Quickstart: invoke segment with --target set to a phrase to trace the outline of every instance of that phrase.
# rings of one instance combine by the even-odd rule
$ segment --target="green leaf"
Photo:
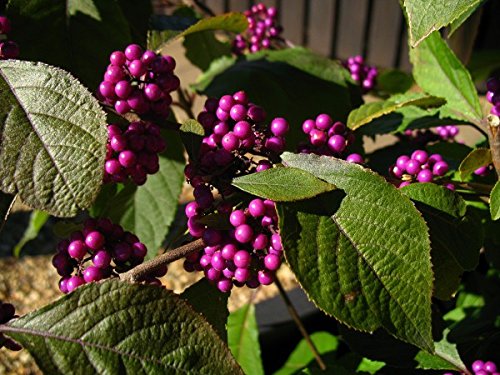
[[[490,203],[490,208],[491,216],[493,220],[498,220],[500,217],[500,182],[497,181],[492,191],[491,190]]]
[[[454,370],[463,371],[467,368],[461,359],[457,349],[457,345],[454,343],[450,343],[447,338],[450,329],[445,329],[441,340],[435,343],[435,353],[433,354],[421,351],[414,357],[418,364],[417,368],[428,370],[434,369],[435,370]]]
[[[229,315],[227,328],[228,334],[228,345],[233,355],[243,370],[245,374],[254,375],[264,374],[260,354],[260,347],[258,339],[258,330],[255,315],[255,310],[254,305],[250,303]]]
[[[376,89],[382,93],[390,95],[400,93],[404,93],[410,89],[413,84],[413,77],[409,74],[403,71],[396,69],[391,69],[389,70],[384,70],[378,75],[377,80]]]
[[[323,193],[334,190],[335,186],[319,179],[310,173],[297,168],[291,168],[277,167],[257,173],[239,177],[233,180],[233,185],[248,193],[272,200],[278,202],[288,202],[301,200],[311,198]]]
[[[127,20],[129,26],[133,41],[143,46],[146,45],[147,32],[149,28],[149,24],[150,18],[153,12],[151,0],[118,0],[118,3],[123,14]],[[124,46],[119,48],[124,48]]]
[[[438,107],[443,105],[447,102],[444,99],[420,93],[409,93],[396,95],[384,101],[373,102],[365,104],[351,112],[348,117],[347,124],[353,131],[371,122],[375,119],[393,112],[402,107],[409,106],[414,106],[426,108],[431,107]]]
[[[229,314],[227,306],[229,294],[225,293],[221,293],[214,285],[210,284],[206,278],[204,278],[199,281],[188,288],[179,296],[188,302],[193,308],[197,312],[203,316],[212,326],[222,339],[225,342],[227,342],[227,336],[226,325]]]
[[[449,32],[447,36],[449,38],[453,35],[468,18],[480,7],[484,4],[486,0],[474,0],[474,5],[469,7],[467,11],[463,13],[457,18],[454,21],[450,23]]]
[[[143,373],[154,374],[177,373],[224,374],[243,374],[226,346],[209,324],[186,303],[173,293],[161,287],[132,284],[116,281],[108,281],[103,283],[93,283],[80,287],[74,292],[39,310],[0,326],[0,331],[17,341],[28,350],[44,373],[57,374],[125,373],[136,374]]]
[[[241,13],[228,13],[224,14],[202,19],[184,29],[185,28],[180,27],[173,31],[167,23],[166,28],[158,26],[156,30],[150,30],[148,38],[148,47],[158,50],[163,48],[167,44],[182,37],[205,31],[214,31],[219,30],[236,33],[242,33],[248,26],[248,22],[245,16]]]
[[[302,339],[290,355],[282,368],[275,372],[274,375],[289,375],[294,374],[299,370],[307,366],[312,361],[314,361],[314,355],[304,339]],[[338,348],[339,343],[338,338],[327,332],[316,332],[310,335],[310,338],[320,355],[334,351]]]
[[[465,201],[456,193],[436,184],[428,183],[418,183],[404,187],[401,191],[415,202],[418,208],[422,213],[429,227],[431,243],[431,254],[435,279],[434,284],[434,296],[443,300],[447,300],[451,298],[458,288],[462,272],[474,270],[479,261],[479,251],[483,243],[483,235],[480,222],[474,216],[468,215]]]
[[[40,61],[60,67],[71,72],[76,76],[89,88],[95,89],[101,81],[108,62],[110,53],[118,49],[123,49],[132,42],[130,27],[120,5],[115,1],[77,0],[56,1],[50,0],[12,0],[8,2],[7,14],[14,26],[9,37],[16,41],[21,47],[23,59]],[[51,43],[39,43],[40,36]],[[141,13],[136,13],[137,18]]]
[[[203,127],[197,120],[189,119],[184,122],[180,128],[180,136],[182,141],[189,156],[193,160],[197,160],[200,148],[205,132]]]
[[[471,9],[475,9],[483,0],[441,0],[429,2],[423,2],[419,0],[403,0],[402,5],[406,14],[407,19],[409,26],[409,34],[410,46],[415,47],[418,45],[433,32],[438,30],[446,26],[460,18],[464,13],[468,13]]]
[[[305,170],[345,191],[345,198],[337,190],[307,202],[279,205],[281,233],[288,262],[299,282],[313,302],[324,311],[344,323],[358,330],[371,332],[380,327],[400,339],[432,352],[433,346],[431,331],[431,308],[432,277],[429,240],[425,223],[413,204],[393,186],[370,170],[335,158],[313,155],[284,153],[282,157],[284,164]]]
[[[469,73],[445,42],[440,36],[438,32],[434,32],[416,48],[410,50],[410,59],[414,67],[413,72],[415,80],[423,90],[432,95],[446,99],[447,103],[442,110],[443,116],[448,116],[456,119],[468,121],[475,124],[480,123],[482,116],[482,112],[477,93]]]
[[[12,195],[6,194],[0,191],[0,233],[5,223],[6,222],[16,198],[16,197]]]
[[[27,227],[24,232],[22,237],[16,245],[13,250],[14,256],[19,257],[22,249],[27,242],[36,238],[39,232],[49,218],[49,214],[43,211],[38,211],[36,210],[31,213],[29,222]]]
[[[24,203],[36,209],[45,210],[56,216],[72,216],[77,214],[79,210],[89,207],[96,197],[102,183],[103,169],[107,139],[106,118],[96,99],[75,79],[68,73],[60,69],[43,64],[24,61],[7,60],[0,62],[0,134],[0,188],[4,193],[18,194]]]
[[[491,153],[490,149],[484,148],[477,148],[470,152],[461,163],[459,167],[460,179],[464,181],[477,169],[483,166],[489,165],[492,161]]]
[[[489,50],[483,50],[473,51],[468,65],[467,67],[472,77],[475,82],[479,82],[486,81],[496,69],[500,68],[500,50],[496,49],[491,49]]]
[[[202,32],[195,33],[185,36],[183,44],[186,50],[185,55],[189,60],[192,63],[203,71],[207,70],[212,62],[213,61],[223,56],[231,56],[231,47],[228,43],[224,43],[220,41],[215,37],[215,33],[212,31],[204,31]]]
[[[320,113],[327,113],[335,119],[341,121],[345,121],[350,111],[362,103],[359,88],[355,86],[347,71],[337,62],[318,55],[306,49],[298,47],[275,51],[264,51],[260,53],[250,54],[238,59],[224,57],[213,62],[208,70],[198,78],[197,84],[192,87],[199,92],[209,96],[218,97],[228,93],[233,93],[244,88],[252,102],[262,106],[267,113],[267,118],[269,122],[276,117],[285,117],[290,124],[290,130],[287,136],[287,148],[291,150],[295,148],[298,143],[306,139],[301,129],[303,121]],[[259,81],[259,85],[254,84]]]
[[[111,197],[105,190],[102,199],[104,206],[92,213],[97,216],[105,216],[118,223],[126,230],[133,232],[148,248],[148,258],[154,257],[161,246],[175,217],[179,198],[184,180],[184,159],[182,153],[182,147],[179,137],[173,132],[169,132],[165,139],[168,139],[167,150],[160,155],[160,169],[155,175],[148,175],[146,183],[139,187],[130,183]]]

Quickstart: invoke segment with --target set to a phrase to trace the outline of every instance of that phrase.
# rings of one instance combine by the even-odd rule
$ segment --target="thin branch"
[[[295,308],[291,302],[282,285],[276,275],[275,279],[275,283],[279,290],[280,294],[284,301],[289,313],[297,326],[314,356],[316,361],[321,369],[321,370],[326,371],[326,366],[321,357],[317,349],[312,341],[303,324]]]
[[[120,275],[120,279],[124,281],[137,282],[144,280],[148,276],[153,273],[161,267],[177,260],[181,259],[194,252],[203,249],[206,245],[201,238],[169,251],[135,267],[128,271]]]
[[[194,3],[206,14],[211,17],[213,17],[217,15],[205,4],[202,1],[198,0],[194,0]]]
[[[179,99],[179,103],[178,105],[185,111],[189,118],[194,119],[196,119],[196,117],[192,111],[192,104],[193,104],[186,96],[184,92],[180,87],[177,91]]]

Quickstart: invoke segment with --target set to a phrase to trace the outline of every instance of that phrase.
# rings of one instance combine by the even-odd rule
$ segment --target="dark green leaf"
[[[440,36],[438,32],[434,32],[416,48],[410,50],[410,58],[414,68],[413,72],[415,80],[421,88],[429,94],[444,98],[447,102],[442,111],[442,115],[478,124],[482,118],[482,112],[477,93],[468,71],[461,63],[446,43]]]
[[[468,69],[470,72],[472,77],[475,82],[479,82],[486,81],[491,75],[495,70],[500,68],[500,50],[495,49],[493,50],[483,50],[473,51],[471,58],[468,65]]]
[[[389,94],[390,95],[400,93],[404,93],[410,89],[413,84],[413,77],[409,74],[403,71],[394,69],[382,71],[378,76],[377,79],[376,89],[380,91],[385,94]]]
[[[15,196],[8,194],[6,194],[0,191],[0,231],[2,230],[5,223],[6,222],[9,215],[12,207],[15,201]]]
[[[489,165],[492,161],[491,153],[490,149],[484,148],[477,148],[470,152],[461,163],[459,167],[460,177],[463,182],[477,169],[483,166]]]
[[[287,148],[293,150],[299,142],[306,139],[301,127],[303,121],[320,113],[327,113],[337,120],[345,122],[350,111],[362,103],[359,88],[355,87],[348,73],[339,63],[317,55],[304,48],[290,48],[285,50],[275,51],[268,51],[248,55],[238,60],[225,57],[215,61],[211,66],[209,70],[199,77],[198,82],[194,87],[197,91],[207,95],[217,97],[244,89],[248,94],[251,101],[263,107],[267,113],[267,118],[269,122],[276,117],[284,117],[290,122],[290,131],[287,135]]]
[[[431,243],[431,254],[435,279],[434,284],[434,296],[440,299],[446,300],[451,298],[458,288],[462,272],[472,270],[477,266],[479,259],[479,251],[483,243],[483,235],[480,223],[474,216],[466,215],[467,208],[464,200],[457,194],[441,186],[430,183],[418,183],[404,187],[401,191],[417,203],[417,207],[422,213],[429,227]]]
[[[110,53],[118,49],[124,49],[132,40],[131,31],[121,7],[117,1],[75,0],[57,1],[49,0],[12,0],[8,2],[7,15],[11,20],[13,25],[12,32],[9,36],[21,46],[21,55],[24,59],[40,61],[61,67],[74,73],[88,88],[95,89],[101,80],[109,60]],[[41,35],[48,43],[40,43]]]
[[[90,206],[98,194],[102,181],[107,136],[105,115],[98,103],[82,85],[68,73],[60,69],[43,64],[24,61],[7,60],[0,62],[0,132],[1,139],[0,150],[0,189],[6,193],[18,194],[24,203],[34,208],[44,210],[56,216],[73,216],[80,210]]]
[[[41,229],[50,217],[49,214],[43,211],[38,211],[36,210],[31,213],[29,222],[28,226],[25,230],[21,239],[16,245],[13,250],[13,256],[19,257],[21,253],[22,249],[27,242],[36,238]]]
[[[189,119],[184,122],[180,128],[180,136],[182,141],[189,156],[193,160],[197,160],[199,152],[203,137],[205,133],[203,126],[198,122],[192,119]]]
[[[391,113],[402,107],[409,106],[414,106],[426,108],[429,107],[438,107],[443,105],[447,102],[441,98],[439,98],[421,93],[408,93],[395,95],[384,101],[373,102],[365,104],[351,112],[348,118],[347,124],[353,131],[371,122],[375,119]]]
[[[363,167],[333,158],[313,155],[284,153],[282,157],[284,164],[305,170],[345,191],[346,197],[334,191],[307,202],[279,205],[281,233],[288,262],[299,282],[316,305],[342,322],[359,330],[371,332],[381,326],[400,339],[432,352],[433,346],[431,331],[431,309],[432,275],[430,259],[430,245],[425,223],[411,202],[381,177]]]
[[[278,202],[285,202],[296,201],[311,198],[323,193],[334,190],[335,186],[319,179],[310,173],[297,168],[289,168],[277,167],[257,173],[251,174],[233,179],[233,185],[246,192],[255,195]]]
[[[494,187],[491,193],[490,200],[490,208],[491,216],[493,220],[498,220],[500,217],[500,182],[497,182]]]
[[[127,19],[133,41],[143,46],[146,46],[146,39],[149,26],[150,18],[153,12],[151,0],[118,0],[118,3],[123,14]]]
[[[106,216],[123,226],[125,230],[135,233],[148,249],[148,258],[154,257],[161,246],[173,221],[178,205],[178,200],[181,192],[184,179],[184,159],[182,153],[182,146],[179,138],[174,132],[168,132],[167,138],[167,150],[160,157],[160,171],[153,175],[148,175],[147,182],[139,187],[130,183],[114,195],[108,195],[105,190],[102,199],[103,207],[97,212],[99,216]]]
[[[227,336],[226,325],[229,314],[227,306],[229,294],[225,293],[222,293],[213,285],[208,282],[206,278],[204,278],[187,288],[180,296],[181,298],[186,300],[193,308],[197,312],[203,316],[212,326],[225,343],[227,340]]]
[[[479,8],[484,4],[486,0],[474,0],[474,5],[470,7],[467,11],[463,13],[457,18],[452,22],[450,24],[449,32],[447,36],[449,38],[453,35],[468,18]]]
[[[460,19],[464,20],[462,15],[469,13],[480,4],[482,0],[441,0],[429,2],[424,2],[417,0],[403,0],[402,5],[406,14],[409,27],[409,38],[411,46],[415,47],[431,34],[431,33]]]
[[[135,285],[117,281],[109,281],[85,285],[54,303],[0,327],[0,331],[18,341],[32,354],[41,370],[48,374],[81,374],[106,373],[155,374],[178,373],[227,374],[242,374],[241,370],[221,339],[205,320],[175,294],[157,286]]]
[[[185,54],[188,60],[203,71],[207,70],[212,62],[213,61],[223,56],[231,56],[231,46],[227,43],[223,43],[216,38],[213,31],[205,31],[201,32],[195,33],[186,36],[183,44],[186,50]]]
[[[264,374],[260,354],[260,347],[258,339],[258,330],[255,315],[255,310],[254,305],[250,303],[229,315],[227,329],[228,327],[228,345],[233,355],[243,370],[245,374],[257,375]]]

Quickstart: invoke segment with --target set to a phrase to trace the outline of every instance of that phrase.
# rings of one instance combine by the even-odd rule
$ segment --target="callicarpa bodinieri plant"
[[[0,6],[0,203],[3,228],[16,201],[33,209],[28,234],[33,239],[50,216],[55,221],[51,262],[59,281],[60,299],[20,316],[6,294],[0,297],[0,359],[9,351],[27,350],[44,374],[265,374],[496,374],[500,356],[500,132],[500,78],[497,64],[461,61],[451,46],[455,33],[474,34],[479,22],[465,22],[470,16],[478,20],[485,2],[434,0],[431,7],[418,0],[399,1],[407,27],[411,73],[374,65],[363,53],[331,59],[288,41],[280,20],[280,8],[252,3],[247,12],[216,15],[204,1],[175,4],[170,16],[152,16],[150,0],[85,1],[11,0]],[[253,300],[257,291],[275,286],[303,339],[281,334],[279,351],[258,328]],[[317,326],[308,327],[279,280],[286,267],[314,307]],[[172,262],[181,261],[185,274],[197,275],[199,280],[177,295],[163,279]],[[195,83],[184,80],[173,47],[182,41],[185,58],[202,71]],[[228,312],[229,297],[248,290],[252,297],[242,309]]]

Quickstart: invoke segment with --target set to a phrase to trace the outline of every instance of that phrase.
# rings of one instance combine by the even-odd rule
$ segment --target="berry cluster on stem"
[[[416,150],[410,156],[402,155],[398,157],[395,164],[391,166],[389,171],[391,176],[399,180],[398,185],[400,188],[408,185],[413,182],[418,182],[422,183],[431,182],[438,178],[444,176],[448,171],[449,167],[440,154],[433,154],[429,155],[425,150]],[[454,190],[454,184],[448,184],[445,186],[451,190]]]
[[[487,88],[486,98],[488,102],[492,104],[493,106],[490,111],[491,114],[498,116],[500,116],[500,79],[493,77],[488,80],[486,84]]]
[[[0,325],[8,322],[12,319],[17,317],[15,314],[15,309],[13,305],[9,303],[4,302],[0,299]],[[14,351],[18,351],[22,349],[22,347],[11,339],[6,337],[0,332],[0,348],[4,347],[10,350]]]
[[[237,35],[233,42],[233,52],[238,55],[242,54],[248,50],[252,53],[267,49],[272,49],[278,45],[283,44],[283,40],[280,35],[283,29],[278,22],[278,13],[276,7],[267,7],[263,2],[252,6],[252,8],[244,12],[248,22],[248,28],[245,33]]]
[[[354,133],[341,122],[334,122],[328,114],[320,114],[314,119],[308,119],[303,122],[302,131],[309,136],[309,142],[300,144],[297,150],[302,153],[312,153],[320,155],[333,156],[339,158],[343,158],[349,162],[361,164],[365,161],[360,154],[347,152],[348,147],[354,142],[355,138]]]
[[[104,182],[124,182],[130,178],[136,185],[143,185],[147,179],[147,175],[156,173],[159,169],[159,158],[158,154],[164,151],[166,147],[165,141],[160,135],[160,127],[152,122],[138,121],[130,123],[125,131],[117,124],[112,124],[108,125],[108,138],[105,167]]]
[[[16,59],[19,55],[19,47],[17,43],[13,41],[7,39],[7,35],[11,29],[11,24],[8,18],[4,16],[0,16],[0,60],[11,59]]]
[[[97,219],[89,219],[84,222],[83,229],[72,233],[69,238],[60,241],[57,247],[57,252],[52,259],[52,263],[61,277],[59,284],[60,291],[64,293],[69,293],[84,284],[110,277],[116,277],[120,273],[127,271],[138,264],[142,263],[147,253],[147,248],[135,235],[123,229],[120,225],[112,223],[107,217]],[[160,283],[156,278],[164,275],[167,270],[166,266],[144,281],[152,283]]]
[[[368,65],[364,60],[362,56],[357,55],[355,56],[350,56],[347,60],[342,62],[343,66],[348,69],[350,73],[353,80],[359,84],[361,88],[363,93],[365,93],[371,90],[375,87],[378,71],[376,67]]]
[[[500,375],[500,372],[498,372],[497,367],[495,363],[491,361],[487,361],[485,362],[481,360],[477,360],[472,363],[472,370],[474,373],[474,375]],[[445,375],[453,375],[453,374],[449,372],[442,374]]]
[[[106,104],[112,105],[118,114],[125,114],[132,111],[140,115],[150,114],[166,118],[169,114],[172,101],[170,93],[178,89],[180,83],[179,79],[174,73],[176,62],[172,57],[167,55],[163,56],[150,50],[143,50],[138,44],[131,44],[122,51],[114,51],[110,56],[110,62],[104,75],[104,79],[99,86],[99,93]]]

